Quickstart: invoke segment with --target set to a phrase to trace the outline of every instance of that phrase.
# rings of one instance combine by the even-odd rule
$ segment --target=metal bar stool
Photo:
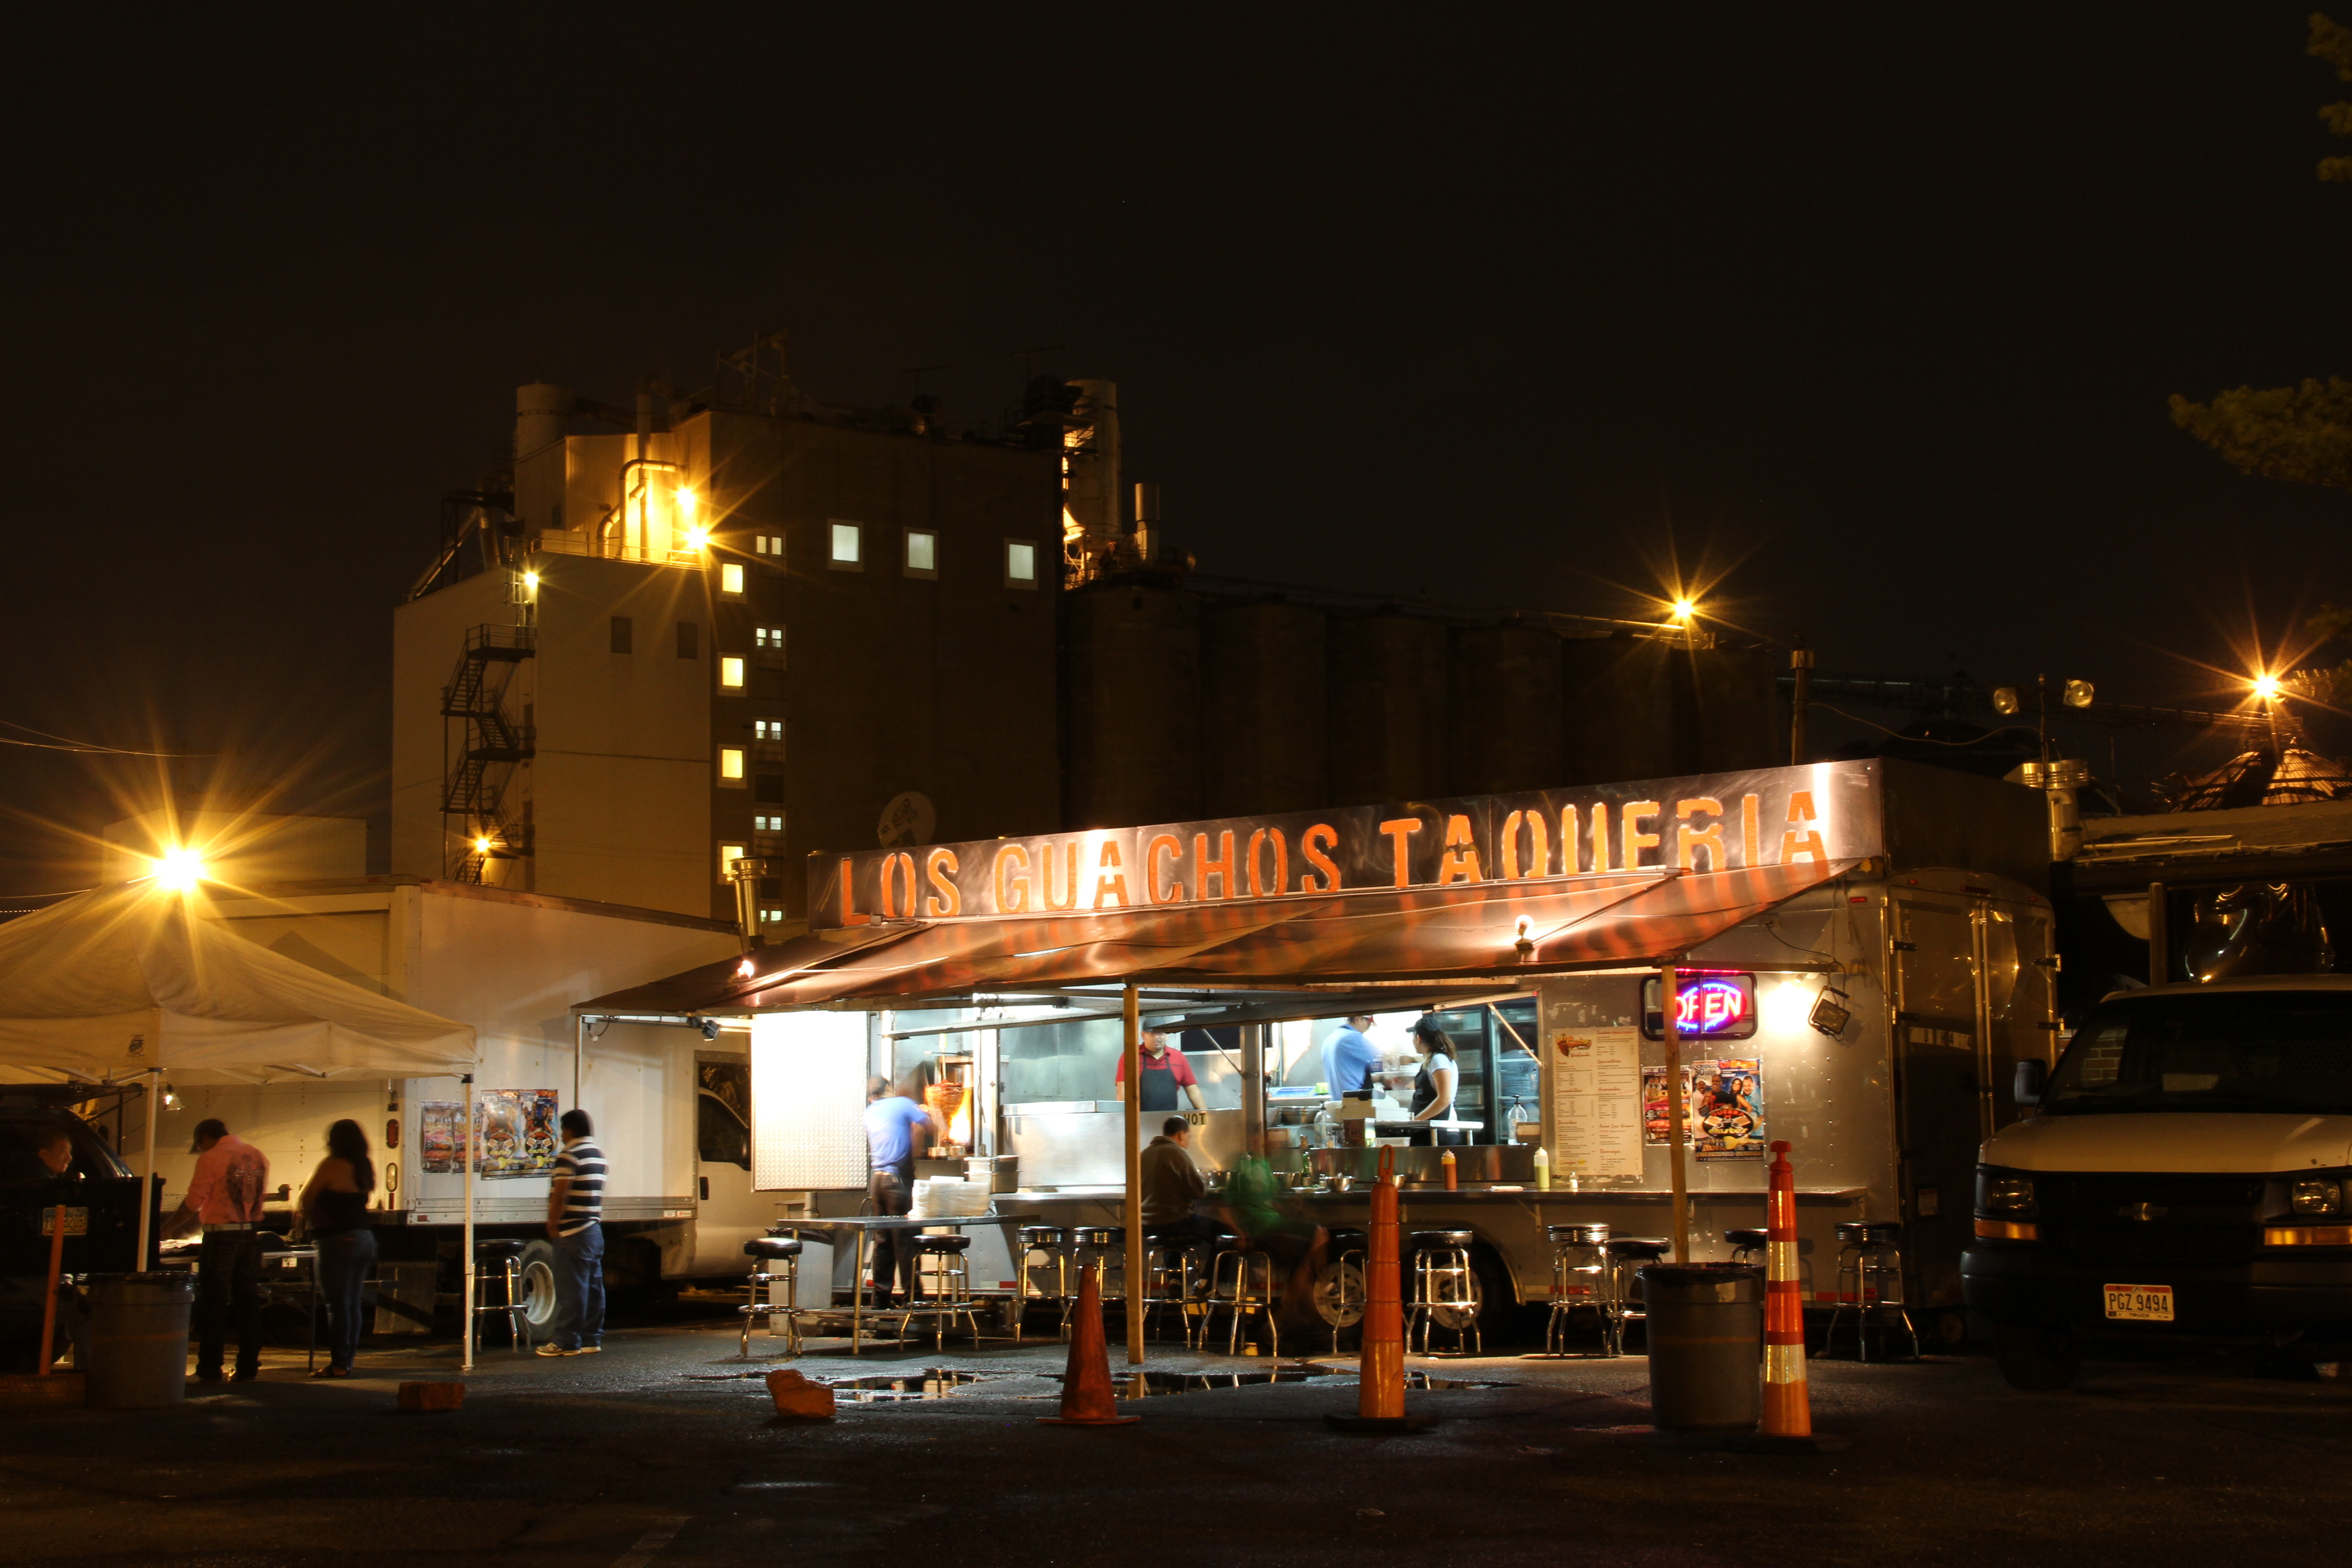
[[[530,1349],[528,1304],[524,1296],[520,1258],[525,1246],[520,1240],[497,1239],[477,1243],[476,1301],[471,1308],[475,1318],[504,1314],[509,1319],[512,1345],[519,1350]],[[500,1299],[494,1302],[486,1300],[493,1284],[499,1288]]]
[[[1279,1326],[1273,1310],[1275,1278],[1272,1256],[1263,1251],[1245,1250],[1237,1237],[1225,1237],[1213,1260],[1210,1289],[1203,1316],[1201,1339],[1204,1345],[1212,1329],[1214,1312],[1222,1307],[1229,1312],[1228,1355],[1240,1353],[1242,1320],[1253,1312],[1262,1317],[1268,1331],[1270,1353],[1279,1359]]]
[[[803,1245],[797,1237],[756,1237],[744,1243],[743,1254],[754,1260],[753,1270],[747,1278],[747,1303],[738,1309],[741,1320],[740,1359],[749,1358],[749,1343],[755,1322],[773,1329],[773,1319],[781,1313],[785,1324],[786,1355],[797,1357],[803,1349],[797,1321],[797,1269]],[[782,1300],[771,1287],[782,1286]]]
[[[1098,1300],[1106,1305],[1112,1300],[1123,1299],[1126,1282],[1121,1266],[1121,1288],[1116,1292],[1110,1288],[1111,1268],[1122,1265],[1126,1234],[1123,1226],[1078,1226],[1070,1231],[1069,1262],[1079,1271],[1099,1265],[1102,1271],[1097,1277]],[[1076,1297],[1069,1294],[1064,1298],[1059,1337],[1068,1340],[1071,1320],[1076,1306]]]
[[[1412,1350],[1416,1323],[1420,1331],[1421,1354],[1430,1354],[1433,1326],[1446,1326],[1454,1335],[1454,1354],[1483,1354],[1483,1343],[1477,1325],[1480,1292],[1468,1253],[1475,1233],[1462,1229],[1413,1232],[1409,1239],[1412,1263],[1412,1289],[1406,1308],[1406,1348]]]
[[[1071,1299],[1069,1233],[1066,1227],[1047,1225],[1023,1226],[1018,1233],[1020,1249],[1016,1271],[1016,1292],[1013,1315],[1015,1344],[1021,1343],[1024,1316],[1030,1300],[1052,1301],[1066,1317]],[[1038,1288],[1035,1270],[1051,1270],[1054,1287],[1051,1294]]]
[[[1637,1320],[1646,1325],[1646,1304],[1640,1293],[1639,1268],[1645,1263],[1660,1260],[1671,1248],[1671,1240],[1659,1237],[1613,1237],[1602,1245],[1610,1264],[1609,1279],[1610,1302],[1608,1313],[1610,1354],[1622,1355],[1625,1324]]]
[[[1873,1332],[1875,1329],[1880,1360],[1889,1359],[1887,1342],[1890,1315],[1909,1342],[1908,1360],[1917,1360],[1921,1346],[1905,1300],[1900,1224],[1894,1222],[1849,1221],[1838,1223],[1833,1229],[1841,1247],[1837,1272],[1836,1300],[1824,1338],[1823,1354],[1829,1354],[1844,1315],[1851,1310],[1854,1313],[1855,1359],[1865,1363],[1874,1359],[1871,1351]]]
[[[1548,1225],[1545,1231],[1553,1247],[1550,1312],[1547,1326],[1546,1356],[1565,1356],[1571,1353],[1565,1347],[1578,1310],[1592,1312],[1601,1334],[1601,1356],[1618,1354],[1612,1329],[1614,1279],[1607,1251],[1611,1227],[1605,1224]]]
[[[1178,1310],[1181,1334],[1188,1349],[1198,1346],[1197,1321],[1202,1315],[1202,1297],[1208,1285],[1208,1271],[1203,1256],[1204,1244],[1197,1236],[1150,1240],[1147,1247],[1145,1296],[1147,1326],[1153,1312],[1171,1306]]]
[[[1334,1228],[1329,1234],[1328,1251],[1332,1259],[1315,1283],[1315,1305],[1331,1329],[1333,1354],[1340,1353],[1340,1332],[1361,1322],[1368,1299],[1365,1274],[1367,1234],[1359,1228]]]
[[[967,1253],[972,1242],[969,1235],[952,1233],[919,1233],[911,1237],[916,1258],[916,1287],[919,1302],[933,1317],[936,1349],[943,1349],[946,1324],[959,1316],[966,1321],[976,1344],[980,1338],[975,1300],[971,1292]]]
[[[1769,1231],[1759,1228],[1739,1228],[1723,1232],[1723,1241],[1733,1249],[1731,1261],[1736,1264],[1757,1266],[1764,1263],[1764,1251],[1769,1242]]]

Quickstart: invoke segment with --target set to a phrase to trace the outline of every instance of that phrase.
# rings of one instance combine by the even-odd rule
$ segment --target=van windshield
[[[2313,1114],[2352,1114],[2352,993],[2238,993],[2118,1001],[2096,1013],[2077,1034],[2053,1074],[2042,1108],[2053,1114],[2116,1111],[2268,1111]]]

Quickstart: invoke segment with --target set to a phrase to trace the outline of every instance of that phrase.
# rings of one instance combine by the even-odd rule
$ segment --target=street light
[[[200,851],[181,845],[167,849],[162,857],[152,861],[152,876],[159,885],[184,893],[191,891],[206,877],[207,868]]]
[[[2269,673],[2262,673],[2253,678],[2250,684],[2253,696],[2265,702],[2276,701],[2284,693],[2284,685],[2276,676]]]

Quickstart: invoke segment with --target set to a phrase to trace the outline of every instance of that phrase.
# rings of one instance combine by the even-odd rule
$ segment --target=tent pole
[[[1146,1312],[1146,1248],[1142,1218],[1140,1163],[1139,992],[1131,983],[1125,987],[1123,999],[1124,1072],[1125,1199],[1123,1212],[1125,1233],[1124,1289],[1127,1336],[1127,1360],[1131,1366],[1144,1363],[1143,1330]]]
[[[1690,1099],[1682,1087],[1683,1058],[1678,1017],[1679,969],[1671,960],[1661,967],[1662,1031],[1664,1045],[1665,1094],[1669,1108],[1673,1261],[1685,1265],[1689,1260],[1690,1236],[1686,1163],[1686,1121]]]
[[[152,1227],[159,1195],[155,1189],[157,1130],[160,1118],[160,1066],[151,1066],[143,1096],[145,1120],[142,1202],[140,1207],[138,1252],[133,1272],[143,1272],[151,1267]]]
[[[475,1098],[474,1074],[463,1074],[465,1101],[463,1127],[465,1212],[462,1232],[463,1261],[463,1340],[461,1373],[473,1370],[476,1322],[475,1173],[477,1157],[474,1114]]]

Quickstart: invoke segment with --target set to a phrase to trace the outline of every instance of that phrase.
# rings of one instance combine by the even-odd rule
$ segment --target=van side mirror
[[[2014,1077],[2012,1098],[2019,1106],[2035,1106],[2041,1104],[2047,1083],[2047,1065],[2037,1058],[2016,1062]]]

